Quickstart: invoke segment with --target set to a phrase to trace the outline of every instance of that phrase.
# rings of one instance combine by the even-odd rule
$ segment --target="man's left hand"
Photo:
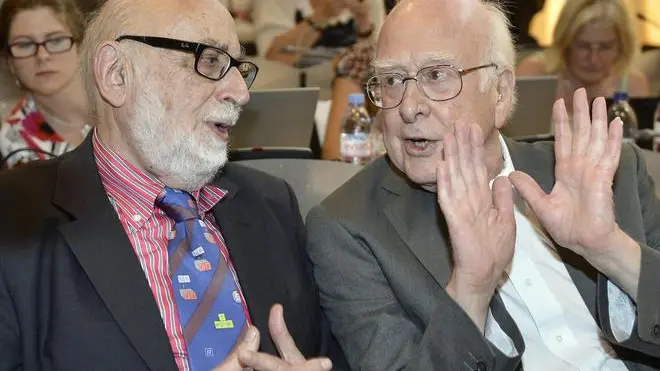
[[[524,173],[517,171],[509,175],[513,184],[535,213],[539,220],[556,243],[572,250],[589,260],[595,260],[607,253],[613,242],[620,241],[622,232],[616,222],[613,207],[613,179],[619,163],[622,141],[622,122],[617,118],[608,126],[605,99],[599,98],[595,99],[591,118],[585,89],[578,89],[573,96],[573,124],[571,129],[563,100],[557,101],[553,108],[553,122],[555,130],[555,185],[550,194],[546,194],[531,177]]]

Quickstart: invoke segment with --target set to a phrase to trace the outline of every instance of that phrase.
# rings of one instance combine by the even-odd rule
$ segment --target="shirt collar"
[[[126,221],[133,229],[140,229],[144,224],[154,213],[156,209],[155,203],[158,196],[163,192],[165,185],[159,180],[152,177],[120,156],[102,142],[99,137],[96,129],[94,129],[92,138],[93,150],[101,180],[108,196],[116,209],[127,213]],[[200,215],[207,214],[228,192],[212,185],[205,185],[204,187],[191,193],[196,202]]]
[[[508,176],[515,170],[506,142],[501,134],[499,134],[499,139],[501,146],[501,150],[503,162],[503,167],[499,174],[489,182],[489,185],[492,189],[492,184],[497,177],[504,176]]]

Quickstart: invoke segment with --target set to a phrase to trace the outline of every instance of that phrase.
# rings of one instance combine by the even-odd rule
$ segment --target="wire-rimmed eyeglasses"
[[[400,73],[383,73],[372,76],[366,83],[366,88],[370,101],[377,107],[383,109],[389,109],[394,108],[400,105],[403,99],[405,93],[407,81],[414,80],[419,88],[429,100],[438,101],[446,101],[454,98],[461,93],[463,86],[462,76],[483,68],[498,67],[495,63],[490,63],[466,69],[458,68],[452,65],[434,65],[420,69],[414,76],[407,76]]]

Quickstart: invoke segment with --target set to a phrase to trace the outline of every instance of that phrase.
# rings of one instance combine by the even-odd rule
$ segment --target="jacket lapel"
[[[449,237],[446,224],[440,213],[435,193],[429,192],[408,183],[402,175],[392,169],[385,177],[381,186],[389,195],[390,201],[385,204],[383,211],[391,226],[435,280],[444,288],[447,284],[451,270],[451,248],[447,244]],[[437,228],[428,228],[430,221],[439,227]]]
[[[276,246],[271,246],[266,243],[267,239],[263,236],[267,232],[261,218],[250,215],[250,210],[264,210],[264,207],[257,208],[251,205],[255,202],[259,202],[256,197],[252,197],[248,191],[241,191],[240,187],[226,176],[221,176],[215,181],[216,186],[229,192],[213,209],[216,221],[224,239],[237,275],[253,323],[261,333],[261,350],[271,353],[276,355],[276,349],[269,339],[268,330],[268,318],[271,305],[282,301],[277,298],[282,298],[284,294],[274,283],[282,280],[281,274],[276,271],[277,267],[271,264],[277,261]]]
[[[554,173],[554,169],[555,163],[553,153],[554,148],[552,143],[545,144],[547,147],[543,149],[527,144],[522,144],[506,138],[506,143],[510,153],[515,169],[526,173],[536,180],[540,187],[548,194],[551,192],[555,182]],[[596,317],[595,288],[597,272],[585,259],[569,250],[560,246],[555,243],[554,245],[557,252],[565,266],[573,282],[577,288],[590,311],[592,316]]]
[[[61,225],[59,230],[104,303],[114,318],[145,363],[152,370],[177,370],[161,317],[146,279],[132,246],[116,214],[107,197],[96,168],[90,135],[84,143],[70,155],[64,156],[59,167],[53,203],[72,216],[72,221]]]

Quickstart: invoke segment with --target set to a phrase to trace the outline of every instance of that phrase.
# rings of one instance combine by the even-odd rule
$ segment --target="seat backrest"
[[[644,157],[649,175],[653,178],[655,185],[655,190],[656,196],[660,197],[660,153],[651,151],[650,150],[642,149],[642,153]]]
[[[262,160],[247,160],[240,163],[265,172],[283,179],[291,185],[298,199],[301,215],[305,218],[309,210],[320,202],[359,171],[361,167],[342,162],[320,160],[298,159],[266,159]]]

